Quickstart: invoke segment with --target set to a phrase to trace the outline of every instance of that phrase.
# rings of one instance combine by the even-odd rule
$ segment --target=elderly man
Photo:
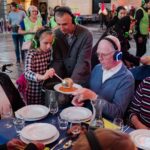
[[[55,69],[57,74],[61,76],[63,78],[67,77],[71,77],[74,81],[76,83],[78,83],[84,86],[88,79],[91,71],[91,61],[92,41],[93,41],[92,34],[84,27],[75,23],[75,17],[72,13],[70,9],[70,8],[62,6],[56,9],[54,14],[55,20],[58,25],[58,29],[55,30],[55,38],[56,36],[53,46],[53,57],[51,66]]]
[[[84,88],[79,90],[74,93],[74,101],[80,102],[88,99],[92,100],[96,102],[96,107],[99,108],[102,101],[105,104],[103,108],[102,112],[104,116],[105,117],[112,120],[116,117],[123,117],[129,103],[133,96],[134,92],[134,79],[132,75],[121,61],[120,43],[119,40],[115,37],[110,35],[105,37],[100,41],[98,46],[97,53],[99,60],[101,64],[96,65],[92,72],[90,80],[90,88],[91,90]]]

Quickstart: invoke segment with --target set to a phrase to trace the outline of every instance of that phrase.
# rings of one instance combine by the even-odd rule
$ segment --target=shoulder
[[[79,34],[84,34],[82,33],[92,35],[92,33],[85,27],[81,25],[76,25],[76,33]]]

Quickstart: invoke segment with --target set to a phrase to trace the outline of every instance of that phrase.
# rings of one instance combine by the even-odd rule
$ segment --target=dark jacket
[[[89,78],[89,77],[91,70],[91,60],[92,44],[93,40],[92,35],[87,29],[80,25],[76,25],[76,27],[73,38],[71,46],[69,46],[65,36],[60,30],[61,29],[57,29],[55,32],[55,42],[53,46],[53,55],[52,53],[53,59],[51,65],[56,71],[56,73],[62,77],[63,78],[70,77],[75,81],[73,82],[78,83],[84,85],[87,81]]]

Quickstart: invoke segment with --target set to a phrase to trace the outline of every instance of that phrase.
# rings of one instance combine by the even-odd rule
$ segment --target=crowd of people
[[[116,14],[107,25],[107,29],[105,33],[98,41],[92,50],[93,42],[92,33],[85,27],[79,24],[78,23],[76,18],[69,7],[65,6],[56,6],[54,12],[54,16],[46,28],[42,22],[42,19],[36,6],[30,6],[26,13],[18,8],[17,4],[14,2],[11,3],[11,11],[8,17],[10,26],[13,30],[12,35],[15,47],[16,57],[17,63],[20,63],[20,49],[22,46],[23,40],[30,47],[21,52],[22,59],[25,64],[24,74],[27,86],[26,85],[24,100],[27,105],[32,104],[40,104],[44,105],[44,94],[42,90],[43,81],[48,80],[48,81],[57,83],[59,81],[55,76],[55,72],[62,78],[70,77],[75,83],[82,85],[82,89],[78,90],[73,93],[73,99],[79,102],[83,102],[89,100],[95,103],[96,110],[98,110],[103,101],[102,116],[112,121],[116,117],[127,119],[129,124],[136,129],[150,129],[150,72],[149,70],[150,56],[143,56],[146,51],[146,44],[149,32],[149,19],[147,11],[150,9],[150,0],[145,0],[139,8],[135,12],[135,18],[127,15],[127,11],[123,6],[119,6],[116,10]],[[125,148],[128,144],[128,149],[136,150],[135,146],[127,135],[105,130],[99,130],[91,135],[85,135],[81,136],[72,149],[91,149],[92,141],[89,140],[89,136],[99,139],[103,149],[107,149],[112,145],[111,140],[106,140],[113,138],[117,140],[121,138],[120,149]],[[137,49],[136,56],[129,53],[130,44],[129,43],[129,31],[133,31]],[[92,59],[96,62],[92,67]],[[142,76],[144,67],[146,74]],[[108,137],[102,136],[108,132]],[[137,67],[141,62],[143,66]],[[136,67],[133,69],[129,68],[132,66]],[[112,150],[117,148],[113,146]],[[104,142],[108,141],[107,144]]]

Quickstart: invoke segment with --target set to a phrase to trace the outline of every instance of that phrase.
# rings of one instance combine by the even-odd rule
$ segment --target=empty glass
[[[113,121],[114,127],[114,129],[123,131],[123,125],[124,127],[123,119],[119,118],[115,118]]]
[[[9,106],[5,108],[3,106],[1,109],[1,119],[4,119],[5,121],[4,127],[8,128],[12,127],[13,124],[12,123],[13,112],[12,111],[11,105],[9,105]]]
[[[25,120],[22,118],[14,118],[13,121],[14,126],[17,133],[18,134],[20,134],[20,131],[24,128],[25,124]]]
[[[58,120],[59,128],[62,130],[66,130],[68,126],[68,121],[64,119],[63,119],[59,116],[58,115]]]

